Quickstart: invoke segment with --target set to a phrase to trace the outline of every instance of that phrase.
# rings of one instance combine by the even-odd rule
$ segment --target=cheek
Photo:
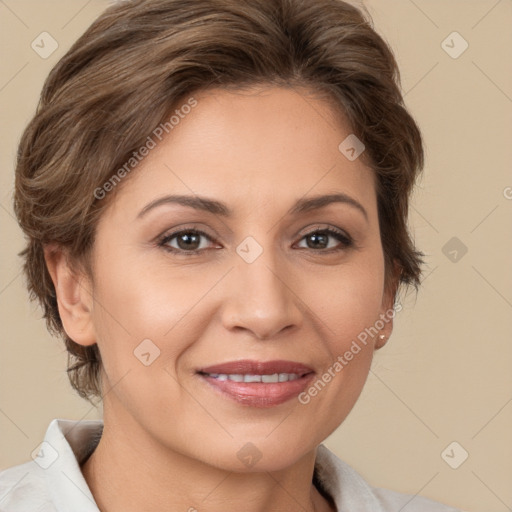
[[[134,354],[143,340],[151,340],[152,344],[145,342],[152,352],[160,353],[159,359],[155,360],[155,366],[167,365],[171,373],[176,360],[191,341],[200,337],[200,333],[205,327],[197,313],[201,308],[200,299],[213,288],[221,275],[214,272],[207,273],[198,278],[199,272],[195,272],[196,278],[189,272],[177,272],[165,267],[160,268],[134,261],[126,261],[119,258],[115,264],[109,265],[104,262],[95,269],[94,304],[93,321],[96,331],[98,342],[107,374],[114,377],[130,368],[137,368],[141,365]]]
[[[353,289],[347,286],[341,288],[338,292],[324,298],[324,302],[322,318],[325,324],[323,340],[325,344],[326,356],[324,371],[336,376],[333,380],[334,388],[342,388],[347,395],[358,394],[366,379],[374,352],[374,339],[371,334],[379,313],[380,300],[377,300],[370,286],[364,294],[359,288]],[[330,381],[329,377],[325,377]]]
[[[135,416],[144,410],[145,421],[161,423],[161,414],[167,413],[172,396],[174,414],[185,414],[181,407],[187,401],[177,380],[177,367],[190,345],[200,337],[206,326],[197,312],[202,310],[199,301],[218,280],[218,276],[204,276],[200,279],[187,279],[168,269],[158,269],[132,263],[125,267],[118,262],[115,266],[104,266],[96,272],[94,323],[104,371],[106,389],[116,386],[110,399],[118,401]]]
[[[384,266],[382,253],[377,250],[352,265],[342,266],[335,272],[331,272],[327,278],[318,280],[314,283],[307,281],[305,294],[317,320],[317,325],[322,331],[323,348],[325,352],[324,364],[317,378],[302,396],[301,402],[311,408],[313,416],[325,417],[325,435],[343,420],[352,408],[361,392],[369,372],[374,351],[375,326],[381,312],[384,281]]]
[[[384,264],[382,254],[378,249],[354,261],[354,264],[339,267],[337,271],[331,272],[319,281],[313,282],[306,281],[308,301],[314,311],[325,325],[325,339],[329,341],[330,348],[337,353],[344,351],[346,346],[362,332],[374,325],[379,316],[382,307],[384,283]]]

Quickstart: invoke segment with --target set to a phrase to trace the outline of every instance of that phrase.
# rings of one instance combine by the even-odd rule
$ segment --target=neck
[[[248,472],[244,473],[229,471],[209,465],[161,445],[134,421],[111,422],[105,413],[103,434],[96,449],[82,467],[83,474],[101,512],[147,512],[152,511],[225,512],[243,510],[247,512],[262,512],[270,510],[274,512],[331,512],[337,510],[319,492],[312,482],[316,450],[307,454],[290,467],[277,471]]]

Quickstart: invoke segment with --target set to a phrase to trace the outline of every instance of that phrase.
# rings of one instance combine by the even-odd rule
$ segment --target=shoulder
[[[401,510],[412,512],[462,512],[461,510],[420,496],[400,493],[390,490],[373,487],[358,473],[346,463],[339,458],[323,444],[318,447],[315,465],[315,472],[319,482],[327,493],[333,498],[338,510],[372,510],[372,512],[397,512]]]
[[[81,472],[79,465],[94,449],[101,436],[103,422],[99,420],[79,420],[53,419],[50,424],[36,456],[31,461],[8,468],[0,472],[0,512],[55,512],[59,510],[67,510],[73,503],[73,510],[84,512],[99,512],[93,497]]]
[[[406,510],[409,512],[462,512],[461,510],[417,495],[412,495],[400,493],[390,490],[378,488],[371,488],[385,511],[394,512],[401,510]]]
[[[30,461],[19,465],[8,468],[0,472],[0,512],[56,512],[47,493],[47,488],[45,478],[44,470],[33,461]]]

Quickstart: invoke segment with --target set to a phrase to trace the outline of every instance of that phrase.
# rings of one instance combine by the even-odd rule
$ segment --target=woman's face
[[[378,339],[374,327],[385,325],[380,332],[389,335],[392,321],[381,321],[393,302],[384,292],[384,267],[373,174],[358,158],[351,162],[338,147],[351,133],[326,103],[293,89],[261,88],[243,92],[216,91],[194,95],[197,104],[132,172],[99,221],[93,254],[91,325],[102,356],[105,417],[122,424],[123,431],[134,438],[145,436],[165,449],[229,470],[274,470],[288,466],[322,442],[348,415],[363,388]],[[338,200],[309,202],[314,198],[339,194]],[[187,198],[188,205],[172,201],[172,196]]]

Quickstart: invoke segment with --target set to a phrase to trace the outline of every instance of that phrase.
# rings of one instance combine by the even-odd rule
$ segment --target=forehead
[[[352,162],[339,149],[340,144],[351,135],[350,127],[342,115],[327,102],[303,89],[272,87],[254,87],[243,90],[213,89],[192,95],[196,103],[195,108],[183,110],[167,136],[160,141],[156,139],[155,146],[139,165],[121,191],[119,201],[129,201],[138,207],[158,193],[173,193],[207,195],[248,208],[252,205],[262,207],[288,203],[306,195],[338,191],[356,196],[371,209],[375,199],[373,172],[358,158]],[[190,103],[190,98],[183,98],[183,104]]]

